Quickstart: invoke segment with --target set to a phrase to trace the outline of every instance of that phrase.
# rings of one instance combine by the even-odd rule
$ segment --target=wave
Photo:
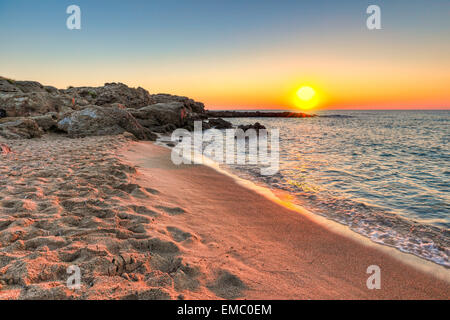
[[[363,202],[342,198],[319,191],[317,186],[300,185],[287,181],[280,172],[274,176],[264,176],[259,174],[259,168],[228,166],[222,166],[222,168],[242,178],[274,191],[277,189],[288,193],[294,196],[291,201],[313,213],[347,226],[353,231],[366,237],[376,243],[393,247],[403,252],[411,254],[443,266],[450,269],[449,253],[450,243],[450,233],[448,229],[422,223],[415,220],[406,218],[394,212],[390,212],[382,208]]]

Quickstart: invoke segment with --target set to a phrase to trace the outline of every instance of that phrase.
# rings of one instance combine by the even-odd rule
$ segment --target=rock
[[[59,129],[67,132],[70,137],[78,137],[102,135],[114,135],[121,134],[127,131],[131,133],[141,140],[155,140],[157,136],[147,129],[141,126],[133,116],[126,110],[121,108],[116,105],[110,107],[92,106],[87,107],[80,111],[76,111],[60,120],[57,125]]]
[[[55,94],[59,94],[59,93],[58,89],[52,86],[44,86],[45,91],[49,93]]]
[[[21,92],[11,93],[6,93],[0,92],[0,104],[8,117],[26,117],[30,116],[43,115],[49,112],[61,112],[65,108],[70,108],[72,104],[72,98],[65,95],[53,95],[44,91],[42,92],[31,92],[25,93]]]
[[[39,127],[37,123],[33,119],[25,118],[21,118],[11,122],[0,123],[0,136],[9,139],[28,139],[41,137],[43,132]]]
[[[139,108],[155,103],[148,92],[148,91],[142,88],[131,88],[121,83],[107,83],[102,87],[82,87],[76,88],[72,87],[63,91],[64,93],[79,99],[85,99],[89,104],[102,106],[117,103],[122,104],[129,108]]]
[[[151,289],[140,290],[133,293],[128,294],[121,298],[121,300],[170,300],[171,298],[170,294],[165,290],[161,288],[149,288]]]
[[[80,97],[75,97],[51,86],[46,86],[34,81],[16,81],[0,77],[0,105],[8,117],[23,117],[43,115],[49,112],[63,112],[77,110],[81,106],[87,105],[88,101]]]
[[[205,107],[203,103],[194,101],[194,100],[187,97],[167,94],[163,94],[159,93],[161,94],[155,94],[151,95],[152,100],[156,103],[181,102],[187,110],[188,110],[195,113],[204,113],[205,111]]]
[[[157,137],[149,131],[164,132],[169,132],[179,128],[193,129],[194,121],[207,119],[203,104],[186,97],[164,94],[157,94],[151,95],[143,88],[131,88],[121,83],[107,83],[101,87],[70,87],[66,89],[60,89],[50,86],[46,86],[34,81],[17,81],[0,77],[0,118],[18,118],[29,117],[34,121],[45,131],[58,129],[66,131],[71,136],[114,134],[121,133],[125,130],[131,132],[140,139],[153,139]],[[111,114],[107,115],[103,109],[91,109],[96,106],[112,109]],[[16,136],[13,132],[4,130],[3,135]],[[81,124],[84,120],[87,124]]]
[[[177,126],[173,124],[167,124],[165,125],[153,127],[151,129],[152,131],[160,133],[169,133],[177,129]]]
[[[6,117],[17,117],[43,115],[49,112],[60,112],[62,108],[68,108],[72,106],[73,97],[69,96],[58,91],[56,88],[48,86],[44,86],[37,82],[33,81],[16,81],[0,77],[0,104]]]
[[[238,128],[243,130],[245,131],[249,129],[253,129],[258,130],[266,129],[266,127],[262,125],[258,122],[254,123],[256,124],[243,125],[239,125]]]
[[[182,127],[186,122],[187,114],[187,110],[182,102],[171,102],[167,103],[160,103],[151,105],[138,109],[127,109],[138,121],[143,126],[157,132],[167,132]]]
[[[32,120],[36,121],[39,127],[45,131],[49,131],[52,130],[57,129],[57,120],[58,118],[57,113],[48,113],[48,114],[40,116],[31,117]]]
[[[15,81],[13,80],[1,77],[0,78],[0,92],[5,92],[3,93],[12,92],[18,92],[21,90],[15,86]]]
[[[52,283],[36,284],[28,285],[21,290],[19,298],[21,300],[66,300],[71,299],[71,292],[63,285],[59,283],[55,282],[50,282]]]
[[[211,128],[220,129],[229,129],[233,127],[231,123],[223,119],[219,118],[215,119],[209,119],[209,125]]]
[[[124,138],[126,138],[128,140],[136,141],[138,140],[135,135],[127,131],[126,130],[123,134]]]
[[[46,92],[44,86],[38,82],[34,81],[15,81],[15,86],[19,88],[23,93],[40,92]]]

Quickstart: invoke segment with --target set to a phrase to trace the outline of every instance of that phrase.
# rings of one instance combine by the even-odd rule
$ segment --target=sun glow
[[[316,94],[315,90],[312,88],[308,86],[304,86],[297,90],[297,95],[301,100],[306,101],[310,101]]]
[[[296,92],[295,96],[294,103],[297,108],[305,110],[310,109],[311,109],[317,106],[318,102],[318,95],[315,89],[310,86],[304,85],[299,88]]]

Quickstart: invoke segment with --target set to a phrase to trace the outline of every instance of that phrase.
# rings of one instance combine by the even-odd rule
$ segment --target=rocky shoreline
[[[203,120],[207,118],[203,103],[197,102],[189,98],[164,94],[151,94],[143,88],[131,88],[121,83],[107,83],[101,87],[70,87],[66,89],[59,89],[32,81],[17,81],[0,77],[0,138],[9,139],[36,138],[48,133],[66,134],[70,137],[79,137],[121,134],[125,132],[130,132],[139,140],[156,140],[156,133],[166,133],[178,128],[192,128],[194,120]]]
[[[108,83],[100,87],[70,87],[66,89],[59,89],[32,81],[17,81],[0,77],[0,140],[23,139],[38,138],[47,133],[63,134],[72,138],[92,136],[114,135],[130,132],[137,140],[156,140],[158,134],[167,134],[178,128],[184,128],[192,131],[194,127],[194,121],[202,121],[202,129],[224,129],[233,128],[232,124],[221,118],[248,117],[289,117],[302,118],[316,116],[298,112],[265,112],[207,111],[202,103],[186,97],[167,94],[151,94],[143,88],[131,88],[121,83]]]

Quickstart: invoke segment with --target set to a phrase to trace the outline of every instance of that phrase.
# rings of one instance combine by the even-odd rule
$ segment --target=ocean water
[[[223,165],[224,169],[268,188],[284,190],[292,195],[293,202],[306,208],[315,214],[321,215],[345,225],[376,242],[395,247],[401,250],[449,267],[450,235],[450,111],[323,111],[317,113],[325,117],[295,119],[261,118],[244,119],[238,118],[226,119],[236,125],[259,122],[268,128],[280,129],[280,171],[272,176],[262,176],[257,165]]]

